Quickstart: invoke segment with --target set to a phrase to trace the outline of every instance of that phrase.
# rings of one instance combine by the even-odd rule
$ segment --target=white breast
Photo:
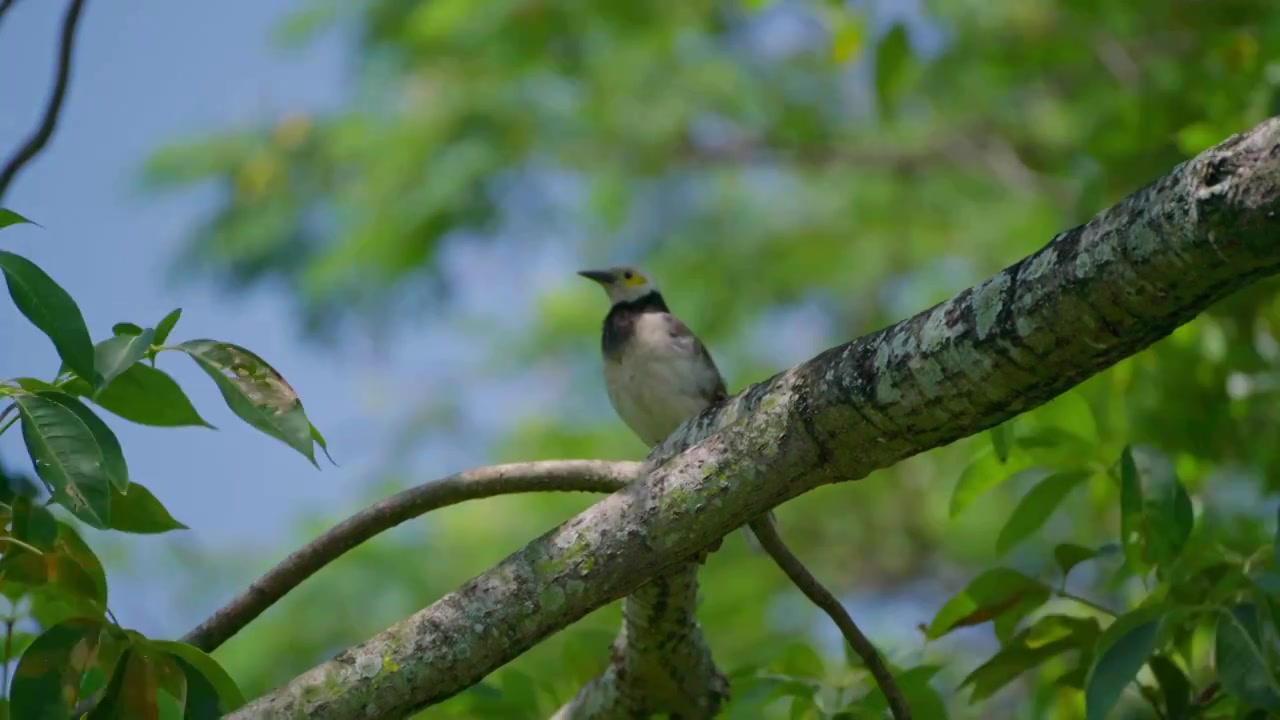
[[[605,359],[604,372],[608,394],[615,411],[641,440],[652,447],[667,437],[685,420],[701,411],[709,404],[707,397],[718,381],[718,373],[704,361],[688,338],[678,339],[672,337],[669,326],[670,316],[664,313],[648,313],[638,318],[633,336],[619,357]]]

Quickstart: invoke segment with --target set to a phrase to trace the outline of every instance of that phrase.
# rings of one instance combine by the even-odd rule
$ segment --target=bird
[[[611,305],[603,322],[600,347],[603,357],[603,374],[610,403],[625,425],[648,447],[653,448],[668,437],[685,421],[728,396],[724,379],[706,346],[669,308],[658,286],[640,269],[630,266],[616,266],[605,269],[577,271],[579,275],[597,283],[603,288]],[[752,545],[755,537],[748,532]]]

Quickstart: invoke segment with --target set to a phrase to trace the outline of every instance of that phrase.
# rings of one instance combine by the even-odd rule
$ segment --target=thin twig
[[[17,173],[43,149],[55,130],[65,98],[71,70],[71,64],[76,30],[84,4],[84,0],[71,0],[63,20],[54,88],[46,106],[44,114],[35,131],[11,157],[0,171],[0,199],[2,199]],[[0,13],[12,4],[11,0],[0,8]]]
[[[874,646],[858,627],[838,599],[817,580],[783,542],[771,517],[765,516],[752,522],[750,526],[762,546],[775,562],[806,597],[831,617],[849,644],[863,661],[884,695],[895,720],[910,720],[911,714],[906,701],[888,669],[883,662]]]
[[[523,492],[553,491],[614,492],[640,476],[643,463],[588,460],[566,460],[517,463],[476,468],[406,490],[362,510],[294,552],[254,582],[244,591],[183,637],[182,641],[210,653],[303,581],[343,554],[382,532],[430,511],[469,500]]]

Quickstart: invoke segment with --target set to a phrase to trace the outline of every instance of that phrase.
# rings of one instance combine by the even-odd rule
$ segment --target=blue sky
[[[304,400],[312,419],[327,435],[340,467],[317,471],[291,449],[244,426],[227,410],[210,382],[184,357],[161,358],[161,366],[176,376],[200,411],[221,430],[144,428],[107,415],[125,450],[133,479],[149,487],[191,531],[157,536],[93,535],[107,562],[115,612],[124,624],[157,634],[178,635],[234,588],[222,588],[207,608],[167,608],[164,578],[137,569],[172,547],[262,544],[280,548],[301,511],[337,512],[348,506],[380,455],[377,434],[391,416],[389,386],[421,376],[420,363],[456,364],[457,358],[430,356],[431,332],[396,343],[392,354],[321,352],[301,341],[287,299],[272,290],[229,296],[204,283],[176,282],[169,269],[184,233],[213,198],[203,192],[157,197],[139,191],[137,179],[142,160],[159,144],[237,125],[256,123],[295,108],[323,109],[338,104],[345,86],[342,38],[328,37],[302,52],[273,50],[269,42],[271,29],[293,4],[279,0],[225,0],[215,3],[136,2],[116,5],[89,0],[81,24],[70,91],[61,124],[48,149],[17,178],[4,203],[45,226],[9,228],[0,240],[4,247],[35,260],[78,300],[92,334],[101,340],[119,320],[151,325],[175,306],[184,312],[173,338],[208,337],[233,341],[253,349],[282,371]],[[6,156],[35,126],[50,86],[55,46],[64,2],[18,1],[0,25],[0,154]],[[0,376],[50,376],[59,364],[50,344],[5,300],[0,306]],[[30,470],[18,431],[0,436],[0,456],[9,467]],[[434,470],[446,471],[482,460],[479,447],[438,453]],[[414,393],[429,391],[430,377],[409,385]]]

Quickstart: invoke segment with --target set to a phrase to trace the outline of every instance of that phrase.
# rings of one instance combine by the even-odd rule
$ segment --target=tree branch
[[[750,526],[764,549],[802,593],[831,618],[840,630],[845,639],[864,663],[884,695],[895,720],[911,720],[911,714],[907,703],[891,674],[872,643],[861,631],[838,599],[817,580],[783,542],[772,519],[768,516],[752,521]]]
[[[240,709],[229,717],[400,718],[450,697],[567,625],[687,561],[731,531],[785,501],[825,484],[854,480],[913,455],[977,433],[1046,402],[1107,367],[1145,348],[1225,296],[1280,268],[1280,121],[1275,118],[1212,148],[1079,227],[1059,234],[1045,247],[975,287],[900,323],[830,350],[720,403],[687,422],[651,453],[648,476],[627,485],[421,611]]]
[[[75,35],[85,0],[70,0],[62,25],[54,87],[41,120],[35,131],[18,149],[0,170],[0,199],[2,199],[17,173],[44,148],[56,128],[64,102],[70,76]],[[13,0],[7,0],[0,8],[0,15],[11,6]]]
[[[473,499],[536,491],[613,492],[640,476],[643,463],[585,460],[565,460],[506,464],[473,469],[414,487],[380,501],[362,510],[289,555],[214,614],[184,636],[181,640],[210,653],[234,635],[283,596],[326,565],[360,544],[386,530],[433,510]]]

